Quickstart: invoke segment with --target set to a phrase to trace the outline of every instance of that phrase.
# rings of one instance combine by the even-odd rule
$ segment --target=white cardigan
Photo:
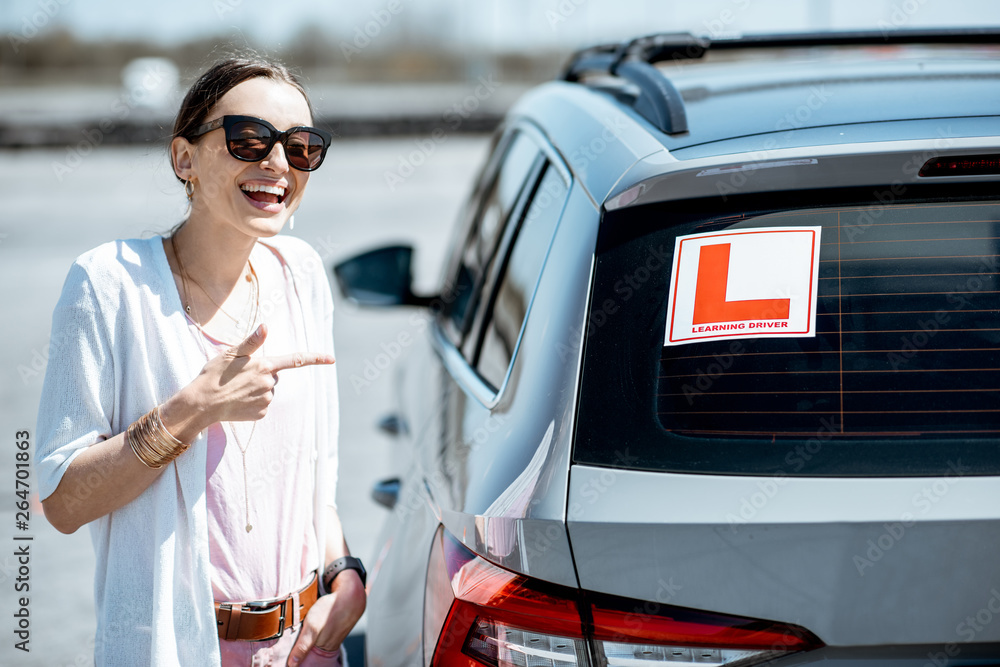
[[[53,494],[73,458],[90,445],[124,431],[134,421],[187,384],[200,372],[204,357],[189,329],[160,238],[116,240],[81,255],[71,267],[53,316],[51,347],[37,425],[36,469],[41,499]],[[131,503],[89,524],[96,556],[95,599],[98,619],[94,662],[99,666],[185,666],[220,665],[220,653],[213,607],[206,505],[206,447],[204,431],[186,453],[168,465],[156,481]],[[302,240],[285,236],[260,241],[276,249],[291,269],[306,328],[307,351],[333,353],[333,303],[321,258]],[[326,365],[301,370],[313,373],[317,404],[315,526],[321,568],[325,550],[326,500],[334,497],[337,469],[338,399],[335,369]],[[89,493],[85,483],[70,495],[83,500]],[[258,246],[253,252],[271,252]]]

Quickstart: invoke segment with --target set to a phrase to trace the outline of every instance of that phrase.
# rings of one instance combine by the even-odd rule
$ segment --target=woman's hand
[[[315,646],[328,651],[332,651],[340,648],[344,640],[362,615],[366,605],[366,593],[357,572],[353,570],[343,570],[332,582],[333,590],[328,594],[320,597],[307,614],[295,643],[289,654],[287,665],[293,667],[301,663]]]
[[[261,324],[248,338],[207,362],[197,377],[162,406],[161,418],[168,431],[180,440],[189,442],[211,424],[222,421],[255,421],[264,417],[272,400],[280,371],[292,368],[334,363],[334,358],[327,354],[301,353],[272,357],[250,356],[263,345],[267,335],[266,325]]]

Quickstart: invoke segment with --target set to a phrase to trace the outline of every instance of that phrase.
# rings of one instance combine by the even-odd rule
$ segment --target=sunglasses
[[[227,115],[195,128],[190,137],[197,137],[221,127],[225,129],[227,151],[236,159],[248,162],[258,162],[264,160],[271,152],[276,142],[281,142],[290,166],[301,171],[313,171],[322,164],[333,136],[328,132],[314,127],[300,126],[294,127],[282,132],[266,121],[255,117],[238,115]]]

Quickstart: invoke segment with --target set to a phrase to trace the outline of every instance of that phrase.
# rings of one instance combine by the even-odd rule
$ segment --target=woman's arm
[[[295,665],[302,661],[314,646],[331,651],[339,648],[363,613],[366,606],[366,593],[358,573],[351,569],[343,571],[333,580],[330,593],[319,598],[309,611],[289,656],[288,665]],[[335,507],[327,506],[327,537],[325,565],[343,556],[350,555]]]
[[[333,356],[322,354],[300,354],[277,357],[250,357],[266,339],[266,326],[262,325],[244,341],[209,361],[194,380],[162,404],[160,416],[163,426],[178,440],[190,444],[203,429],[218,421],[252,421],[263,418],[272,399],[278,372],[289,368],[333,363]],[[167,468],[152,469],[140,461],[127,442],[123,432],[89,446],[70,463],[54,492],[42,501],[45,516],[56,529],[64,533],[73,533],[81,526],[126,505],[140,495]]]
[[[66,470],[55,491],[42,501],[45,517],[59,531],[68,534],[75,532],[78,528],[131,502],[153,483],[166,468],[152,469],[140,461],[127,442],[124,432],[87,447],[72,462]],[[179,440],[190,443],[204,428],[213,423],[194,397],[197,392],[191,384],[180,391],[162,405],[161,418],[164,427]]]

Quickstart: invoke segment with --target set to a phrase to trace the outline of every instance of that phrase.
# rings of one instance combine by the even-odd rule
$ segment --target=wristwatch
[[[367,573],[360,559],[350,556],[346,556],[337,559],[330,563],[325,569],[322,575],[322,581],[325,592],[329,592],[334,579],[344,570],[352,569],[357,571],[363,586],[365,586]]]

